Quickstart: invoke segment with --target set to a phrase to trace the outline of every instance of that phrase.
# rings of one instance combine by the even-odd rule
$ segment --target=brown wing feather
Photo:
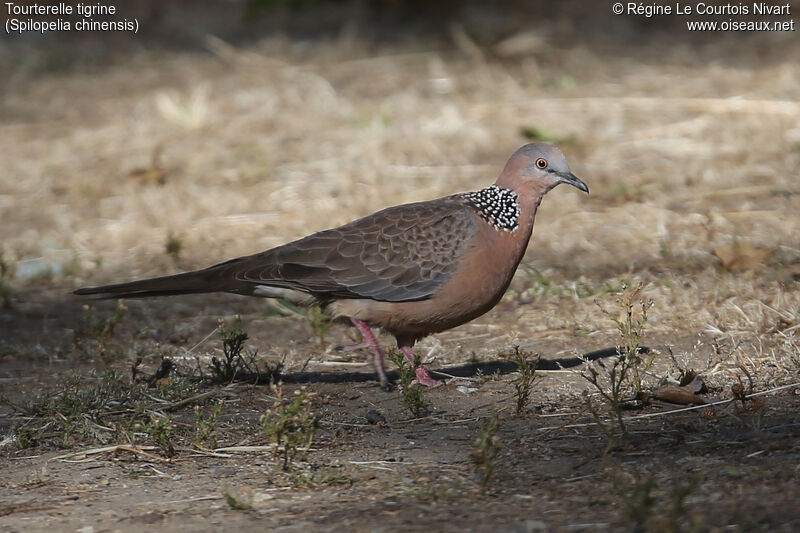
[[[175,275],[104,286],[79,289],[74,293],[102,297],[139,297],[222,291],[251,295],[259,285],[288,288],[307,292],[324,301],[335,298],[365,298],[393,302],[428,299],[448,280],[476,228],[468,209],[456,196],[437,200],[389,208],[335,229],[327,230],[258,254],[234,259],[200,270]]]
[[[429,298],[450,277],[462,252],[476,229],[472,218],[462,203],[450,198],[392,207],[337,228],[320,232],[276,248],[222,265],[237,281],[296,289],[312,293],[322,298],[367,298],[384,301],[405,301]]]

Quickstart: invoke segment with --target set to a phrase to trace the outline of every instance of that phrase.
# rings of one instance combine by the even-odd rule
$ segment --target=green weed
[[[652,300],[640,298],[642,283],[632,289],[628,288],[627,284],[623,284],[622,293],[615,299],[621,310],[621,318],[600,306],[601,311],[612,319],[616,325],[623,343],[618,348],[618,356],[608,365],[600,359],[588,364],[585,371],[581,373],[582,377],[594,386],[613,412],[620,432],[627,440],[628,434],[622,415],[623,405],[630,393],[642,392],[643,385],[643,377],[652,365],[655,353],[643,354],[640,345],[647,321],[647,312],[653,304]],[[597,415],[589,397],[587,395],[587,404],[592,413]]]
[[[115,371],[100,374],[66,376],[54,390],[43,394],[30,394],[22,401],[14,402],[0,394],[0,403],[13,408],[12,420],[19,422],[14,429],[15,445],[20,449],[42,446],[71,447],[79,443],[107,443],[113,441],[135,444],[136,432],[144,432],[168,455],[174,451],[173,443],[177,437],[188,440],[199,437],[213,443],[215,426],[218,415],[215,406],[207,417],[202,418],[197,427],[185,425],[187,435],[178,435],[178,429],[168,418],[154,413],[174,411],[213,395],[214,391],[201,395],[197,394],[198,379],[176,376],[166,380],[156,389],[148,387],[149,378],[125,380]],[[192,429],[196,430],[194,435],[189,433]]]
[[[21,403],[17,404],[0,394],[0,403],[8,405],[17,413],[24,415],[25,422],[15,429],[16,446],[21,449],[37,446],[47,440],[59,447],[70,448],[77,438],[96,436],[96,431],[89,431],[89,424],[95,422],[105,412],[129,401],[130,393],[126,386],[120,382],[116,372],[107,372],[98,379],[93,376],[87,377],[75,376],[67,377],[59,388],[51,393],[35,395]]]
[[[127,312],[127,308],[122,301],[118,300],[114,312],[110,317],[104,318],[98,316],[96,308],[88,305],[84,306],[84,320],[85,326],[83,330],[75,334],[75,346],[87,357],[98,357],[106,364],[111,363],[121,353],[121,347],[113,342],[114,333],[116,328],[120,323]]]
[[[519,133],[522,137],[531,142],[545,142],[563,146],[575,144],[577,140],[574,135],[558,135],[544,128],[536,126],[523,126],[519,128]]]
[[[296,458],[305,456],[312,443],[319,426],[319,421],[312,409],[311,400],[314,394],[306,391],[305,387],[295,391],[291,399],[284,398],[282,386],[273,384],[271,388],[276,397],[273,404],[262,417],[262,430],[269,439],[275,446],[275,457],[281,461],[283,470],[288,471],[292,461]]]
[[[319,306],[313,306],[306,310],[306,317],[313,330],[318,337],[321,346],[325,346],[325,335],[330,328],[332,323],[328,317]]]
[[[219,417],[222,410],[222,403],[220,402],[213,405],[207,414],[203,413],[199,406],[195,406],[194,410],[195,416],[195,430],[196,434],[195,443],[203,444],[212,449],[216,448],[218,444],[215,434]]]
[[[114,313],[111,317],[103,319],[98,317],[95,308],[87,305],[83,307],[86,326],[86,332],[89,337],[101,342],[106,341],[112,337],[115,329],[126,313],[127,307],[123,304],[122,300],[118,300]]]
[[[691,516],[686,505],[686,500],[696,489],[699,485],[699,481],[696,477],[684,482],[673,482],[671,487],[659,490],[658,484],[654,478],[648,477],[629,481],[619,478],[615,484],[624,522],[632,527],[634,531],[645,531],[657,533],[694,532],[703,531],[702,522],[695,516]]]
[[[479,425],[479,435],[475,443],[475,448],[470,455],[470,459],[481,479],[481,485],[483,492],[487,491],[492,476],[495,470],[495,460],[502,447],[497,433],[499,429],[499,417],[495,414],[491,419]]]
[[[337,468],[329,466],[317,467],[314,465],[310,465],[306,469],[297,468],[288,472],[288,480],[290,485],[294,488],[311,488],[321,486],[344,486],[349,487],[353,485],[355,481],[350,475],[342,472]]]
[[[179,263],[180,255],[183,249],[183,243],[182,236],[175,234],[170,231],[168,234],[166,243],[165,244],[165,253],[170,256],[174,264]]]
[[[430,403],[423,398],[423,387],[419,386],[412,386],[412,382],[416,377],[415,370],[421,363],[419,356],[415,354],[415,359],[413,367],[409,365],[402,353],[396,350],[391,350],[388,354],[388,358],[397,366],[400,383],[400,389],[405,407],[410,411],[416,419],[424,415],[430,407]]]
[[[528,361],[526,352],[520,351],[519,346],[515,346],[514,361],[517,365],[520,374],[518,378],[514,380],[516,404],[516,414],[520,415],[528,405],[535,379],[535,373],[539,360],[539,356],[537,355],[532,366]]]
[[[243,330],[241,316],[234,316],[233,327],[229,329],[225,323],[224,319],[220,319],[218,329],[222,338],[224,359],[225,360],[221,360],[216,357],[211,358],[212,381],[226,383],[232,382],[238,373],[242,371],[251,371],[251,361],[246,360],[242,353],[244,348],[244,343],[248,338],[248,334]]]
[[[148,434],[158,448],[168,457],[172,457],[175,451],[172,441],[175,428],[170,415],[162,416],[151,413],[149,421],[145,423],[141,424],[141,430]]]

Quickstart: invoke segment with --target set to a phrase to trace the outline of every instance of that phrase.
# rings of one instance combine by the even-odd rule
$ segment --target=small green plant
[[[116,327],[120,322],[126,313],[127,307],[123,304],[122,300],[118,300],[114,313],[111,317],[103,319],[97,317],[96,310],[93,306],[83,306],[86,325],[86,331],[89,337],[93,339],[101,342],[109,340],[113,335]]]
[[[495,460],[502,447],[497,433],[499,429],[499,419],[496,413],[492,418],[487,421],[483,422],[479,425],[479,435],[475,443],[475,448],[470,455],[470,459],[480,477],[482,490],[487,492],[490,481],[495,469]]]
[[[244,490],[237,491],[234,493],[227,484],[222,487],[222,493],[226,502],[232,510],[244,511],[252,509],[252,492]]]
[[[609,313],[605,313],[614,321],[623,340],[622,349],[619,354],[624,357],[632,371],[633,385],[636,392],[641,392],[644,374],[649,370],[653,363],[655,352],[647,352],[644,357],[640,349],[640,344],[648,319],[648,311],[653,305],[653,300],[639,297],[644,284],[640,284],[629,291],[627,285],[623,286],[623,293],[616,299],[623,312],[621,319]],[[637,316],[636,309],[640,309]]]
[[[105,409],[112,403],[122,404],[128,400],[129,392],[126,387],[120,380],[116,372],[112,371],[102,374],[98,380],[95,376],[67,376],[56,392],[33,396],[21,404],[15,404],[0,394],[0,403],[8,405],[18,412],[30,417],[50,417],[73,418],[85,415],[93,416]]]
[[[41,441],[43,432],[43,428],[32,429],[22,425],[14,430],[14,442],[15,446],[18,450],[22,450],[38,446]]]
[[[174,447],[172,443],[172,439],[175,428],[169,415],[161,417],[151,412],[149,421],[141,425],[141,429],[148,434],[156,445],[166,456],[171,457],[174,455]]]
[[[540,271],[532,267],[529,267],[524,270],[531,284],[531,288],[526,292],[532,292],[531,296],[538,296],[546,297],[550,292],[554,292],[557,297],[561,297],[562,293],[561,287],[555,284]]]
[[[644,197],[644,191],[640,185],[631,185],[624,183],[616,183],[612,188],[611,192],[612,198],[615,203],[621,204],[633,202],[641,202]]]
[[[95,440],[102,440],[103,428],[94,424],[106,410],[129,402],[130,390],[121,382],[113,371],[102,375],[99,379],[94,376],[67,376],[57,390],[46,394],[35,394],[18,404],[0,394],[0,404],[8,405],[16,413],[23,414],[26,423],[15,429],[15,444],[20,450],[49,443],[62,448],[71,448],[77,439],[91,438]]]
[[[222,403],[218,402],[212,406],[208,414],[204,414],[198,405],[194,407],[195,416],[195,426],[196,434],[195,443],[207,445],[211,449],[216,448],[218,444],[215,433],[219,417],[222,410]]]
[[[218,328],[222,338],[223,346],[224,360],[220,360],[216,357],[212,357],[211,362],[211,367],[213,375],[213,379],[218,382],[230,383],[241,370],[249,370],[250,366],[242,354],[244,346],[244,342],[248,339],[248,334],[243,331],[241,317],[237,315],[234,318],[233,327],[229,329],[225,323],[224,319],[220,319]]]
[[[520,269],[525,275],[519,277],[519,282],[515,282],[514,286],[518,291],[519,298],[525,302],[541,299],[589,298],[605,290],[603,286],[597,287],[583,279],[561,283],[549,278],[541,271],[529,265],[521,265]]]
[[[61,432],[60,441],[58,445],[64,449],[68,449],[72,447],[72,438],[76,428],[75,423],[75,419],[72,417],[63,417],[62,415],[63,421]]]
[[[531,142],[546,142],[556,144],[561,146],[574,144],[577,138],[573,135],[558,135],[541,127],[532,125],[519,127],[519,134],[524,138]]]
[[[430,408],[430,404],[423,396],[423,388],[412,386],[412,383],[416,376],[415,371],[420,365],[421,361],[418,355],[415,355],[414,366],[409,365],[402,353],[392,349],[388,354],[388,358],[397,366],[400,382],[400,388],[404,404],[416,419],[420,417]]]
[[[628,481],[620,475],[615,483],[615,491],[620,502],[623,521],[632,526],[634,531],[652,531],[658,533],[672,533],[682,531],[692,532],[705,530],[696,516],[691,516],[686,505],[686,500],[695,490],[699,486],[699,481],[696,477],[684,482],[673,480],[671,487],[660,490],[655,478],[649,477]]]
[[[654,352],[644,355],[640,345],[647,321],[647,312],[654,302],[640,298],[642,283],[630,290],[626,284],[622,284],[622,294],[615,299],[622,311],[622,319],[598,305],[604,313],[614,321],[622,339],[622,345],[617,348],[618,355],[610,365],[599,359],[587,365],[586,370],[581,373],[582,377],[594,386],[611,409],[615,417],[619,429],[626,441],[628,436],[622,413],[623,405],[629,392],[640,393],[643,387],[643,377],[652,365],[654,357]],[[587,395],[587,405],[599,421],[590,399]],[[607,430],[610,440],[613,435]]]
[[[84,443],[106,444],[113,442],[135,444],[137,434],[146,433],[168,456],[177,437],[191,439],[200,437],[213,444],[214,430],[218,415],[216,406],[212,407],[210,413],[197,428],[187,425],[174,424],[160,412],[176,411],[209,397],[213,392],[198,395],[199,380],[177,375],[154,389],[148,387],[149,379],[145,376],[137,382],[136,375],[128,378],[112,370],[97,375],[65,375],[53,391],[27,394],[22,401],[13,401],[0,394],[0,405],[8,405],[14,413],[10,416],[19,421],[14,430],[14,444],[21,449],[37,446],[52,446],[67,448]],[[197,429],[196,433],[188,433]]]
[[[314,393],[307,392],[304,386],[295,391],[290,399],[284,398],[282,384],[274,384],[270,387],[275,395],[274,403],[262,417],[262,430],[269,439],[275,446],[275,457],[280,460],[284,471],[288,471],[292,461],[306,454],[311,445],[319,427],[319,421],[312,409],[311,401]]]
[[[346,473],[340,472],[335,468],[328,466],[316,470],[312,479],[316,484],[322,485],[351,487],[355,482],[353,477]]]
[[[539,356],[537,355],[532,366],[528,361],[526,352],[520,351],[519,346],[515,346],[514,351],[514,362],[517,364],[520,376],[514,381],[516,404],[516,414],[521,414],[528,404],[535,379],[535,373],[539,360]]]
[[[183,249],[183,241],[181,236],[170,231],[168,234],[167,239],[165,246],[165,253],[171,257],[173,263],[177,264],[180,258],[180,254]]]
[[[109,364],[121,353],[121,348],[118,343],[112,342],[115,330],[127,312],[127,307],[119,300],[112,316],[105,318],[99,317],[95,307],[87,305],[83,307],[84,313],[85,328],[75,334],[75,345],[86,357],[99,357],[104,363]]]
[[[342,471],[341,466],[334,467],[330,466],[309,465],[305,465],[305,468],[296,468],[286,473],[286,479],[293,488],[312,488],[325,485],[332,486],[345,486],[350,487],[356,482],[350,475]]]
[[[328,317],[319,306],[311,306],[306,312],[306,317],[313,330],[318,337],[321,346],[325,346],[325,334],[330,328],[332,324]]]
[[[655,486],[655,481],[652,477],[632,483],[626,489],[627,494],[622,497],[623,505],[623,515],[626,521],[634,524],[634,527],[643,527],[648,521],[653,512],[656,502],[656,498],[653,494],[653,490]]]

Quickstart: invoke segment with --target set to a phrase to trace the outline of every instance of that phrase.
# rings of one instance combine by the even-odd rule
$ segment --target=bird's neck
[[[521,216],[519,197],[513,190],[501,187],[495,184],[480,190],[463,194],[462,198],[474,209],[476,213],[497,231],[514,233],[518,230]]]
[[[538,190],[534,187],[518,192],[512,189],[495,184],[477,191],[462,194],[462,197],[477,213],[481,217],[496,230],[503,233],[521,235],[529,238],[531,234],[536,212],[544,195],[549,189]]]
[[[483,217],[489,224],[481,229],[483,238],[482,249],[484,255],[482,260],[489,264],[488,268],[496,274],[495,284],[487,287],[495,293],[497,298],[492,305],[497,302],[509,285],[517,268],[525,253],[532,235],[535,216],[541,200],[541,195],[532,196],[515,193],[515,225],[513,229],[499,229],[489,220]]]
[[[519,194],[520,218],[519,222],[520,228],[523,232],[529,238],[532,231],[537,211],[540,204],[544,196],[552,187],[539,190],[538,189],[523,191]]]
[[[513,255],[515,258],[514,270],[523,257],[532,237],[535,219],[538,208],[544,196],[552,187],[539,187],[535,184],[527,188],[517,189],[517,199],[519,212],[519,216],[517,221],[518,227],[509,235],[510,239],[509,245],[513,247]]]

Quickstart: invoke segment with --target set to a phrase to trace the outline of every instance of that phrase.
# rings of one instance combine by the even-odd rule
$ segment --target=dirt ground
[[[350,31],[318,41],[273,36],[238,45],[208,37],[204,51],[141,48],[99,66],[70,61],[61,68],[43,68],[43,53],[0,58],[11,67],[0,91],[0,243],[0,531],[214,531],[224,529],[323,531],[800,531],[800,190],[797,183],[800,160],[800,44],[795,35],[720,35],[691,40],[683,33],[637,33],[625,39],[532,23],[489,42],[474,39],[456,24],[445,38],[381,44]],[[537,217],[534,239],[508,293],[494,310],[467,325],[422,340],[417,349],[428,368],[445,372],[445,385],[421,393],[428,407],[416,417],[405,407],[400,387],[384,392],[371,377],[366,354],[335,349],[358,339],[349,327],[325,324],[278,303],[220,294],[128,301],[115,323],[116,301],[86,302],[68,294],[77,287],[177,272],[252,253],[392,205],[483,187],[493,181],[509,154],[530,138],[558,143],[592,195],[559,188],[547,195]],[[211,359],[224,357],[218,321],[231,328],[237,314],[248,336],[244,350],[262,370],[282,363],[284,398],[301,390],[320,425],[309,451],[284,472],[274,457],[261,418],[276,407],[276,390],[263,383],[207,384]],[[624,436],[600,389],[608,392],[613,356],[589,365],[574,358],[622,343],[616,321],[626,319],[619,298],[641,283],[632,318],[641,317],[640,300],[652,302],[641,339],[654,363],[642,374],[642,389],[650,394],[694,371],[702,377],[701,409],[659,400],[623,402]],[[528,404],[518,413],[516,353],[541,358]],[[485,451],[500,445],[490,478],[476,466],[482,436]],[[175,363],[172,372],[147,384],[164,357]],[[629,375],[623,393],[628,400],[637,382]],[[591,367],[598,371],[600,390],[587,380]]]

